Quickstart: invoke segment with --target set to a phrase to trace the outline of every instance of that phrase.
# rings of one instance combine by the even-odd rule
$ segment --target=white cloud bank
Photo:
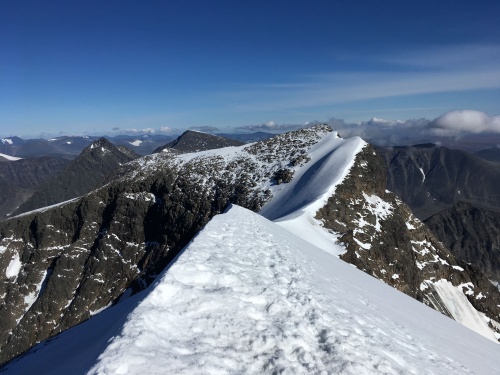
[[[467,132],[476,134],[485,132],[500,133],[500,116],[489,116],[483,112],[472,110],[463,110],[461,111],[453,111],[444,114],[433,121],[434,131],[438,133],[442,130],[444,134],[448,133],[452,135],[463,132]]]
[[[348,123],[342,120],[333,118],[327,122],[345,138],[359,136],[369,142],[378,145],[405,145],[421,143],[442,141],[448,139],[453,142],[458,139],[485,134],[492,134],[492,144],[497,142],[500,137],[500,116],[490,116],[484,112],[473,110],[461,110],[448,112],[432,120],[423,118],[406,120],[383,120],[375,117],[368,121],[353,123]]]

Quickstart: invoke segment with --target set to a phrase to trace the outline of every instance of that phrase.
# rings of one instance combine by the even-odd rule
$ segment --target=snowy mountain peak
[[[110,151],[116,149],[116,147],[109,141],[106,138],[102,137],[91,143],[83,152],[83,153],[90,152],[93,150],[99,150],[102,152]]]

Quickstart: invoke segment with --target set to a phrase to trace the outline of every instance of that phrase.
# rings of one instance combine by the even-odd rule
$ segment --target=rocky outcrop
[[[257,211],[272,197],[268,187],[277,183],[272,179],[277,171],[288,168],[301,157],[330,130],[326,125],[290,133],[259,143],[218,155],[192,154],[177,156],[163,152],[135,160],[121,167],[119,173],[121,177],[82,197],[55,207],[42,209],[15,217],[0,224],[0,363],[6,361],[39,342],[83,321],[122,298],[146,287],[165,266],[214,215],[222,211],[231,202]]]
[[[168,143],[164,146],[157,148],[153,153],[163,152],[166,149],[173,149],[180,153],[196,152],[201,151],[226,147],[244,145],[240,141],[210,134],[188,130],[176,139],[173,141]]]
[[[500,281],[500,213],[478,208],[469,203],[459,202],[449,209],[444,210],[431,217],[424,222],[439,240],[459,259],[478,268],[486,275],[493,280]]]
[[[421,222],[413,216],[409,208],[394,194],[386,190],[385,166],[372,147],[368,146],[357,156],[354,164],[345,180],[338,186],[334,195],[330,197],[325,207],[318,211],[317,218],[323,221],[324,227],[340,233],[339,241],[345,245],[347,252],[340,257],[344,260],[412,297],[459,321],[460,317],[455,314],[453,307],[464,297],[477,310],[485,315],[485,319],[491,319],[490,327],[493,331],[500,332],[500,326],[496,322],[500,315],[500,293],[478,269],[458,259],[436,239],[430,230]],[[444,294],[441,288],[444,284],[453,297]]]
[[[463,151],[450,149],[431,144],[424,145],[382,148],[377,148],[377,152],[382,156],[388,169],[387,180],[387,188],[400,197],[411,209],[417,217],[423,220],[442,210],[450,207],[458,201],[465,201],[473,204],[477,207],[493,210],[500,210],[500,164],[487,161]]]
[[[31,198],[21,205],[13,214],[15,215],[42,207],[59,203],[85,194],[92,190],[101,186],[106,178],[111,178],[117,170],[119,166],[132,160],[137,157],[131,150],[123,152],[111,143],[106,138],[100,138],[84,149],[80,155],[74,160],[58,175],[49,180],[37,189]]]

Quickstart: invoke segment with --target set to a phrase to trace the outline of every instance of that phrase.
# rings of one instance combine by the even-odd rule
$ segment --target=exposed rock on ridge
[[[323,220],[324,227],[342,234],[340,241],[344,243],[347,251],[341,258],[412,297],[459,321],[462,317],[453,311],[453,304],[461,301],[450,301],[445,298],[442,288],[450,289],[454,299],[466,298],[475,309],[485,314],[487,319],[491,319],[490,328],[494,331],[500,333],[500,325],[492,320],[500,321],[500,293],[479,270],[458,259],[438,241],[424,224],[414,217],[408,207],[395,195],[385,189],[385,167],[383,162],[371,146],[367,146],[356,158],[355,163],[345,180],[337,188],[334,196],[330,197],[325,207],[318,211],[317,218]]]

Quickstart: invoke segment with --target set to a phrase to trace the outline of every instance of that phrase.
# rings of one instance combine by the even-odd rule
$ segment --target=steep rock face
[[[424,145],[384,148],[377,148],[377,152],[382,156],[388,168],[387,181],[387,188],[400,197],[412,210],[417,217],[423,220],[440,211],[450,207],[458,201],[467,201],[481,208],[492,209],[500,209],[500,165],[482,159],[462,151],[445,148],[430,144]]]
[[[122,177],[82,197],[55,207],[42,209],[10,219],[0,225],[0,363],[6,361],[41,341],[83,321],[120,298],[146,287],[163,268],[214,215],[220,212],[231,202],[258,211],[271,197],[268,187],[278,183],[273,177],[279,170],[297,168],[307,162],[306,151],[332,129],[325,126],[317,127],[281,135],[275,138],[245,147],[181,156],[161,153],[138,159],[122,166],[119,173]]]
[[[493,280],[500,281],[500,213],[483,209],[479,209],[469,203],[459,202],[449,209],[444,210],[426,220],[425,223],[438,239],[459,259],[480,269],[482,272]]]
[[[463,323],[466,319],[454,310],[467,299],[471,306],[485,315],[484,319],[491,319],[490,329],[500,333],[498,322],[500,317],[500,293],[479,270],[458,259],[436,239],[428,228],[413,216],[409,208],[395,195],[385,189],[385,167],[382,159],[378,157],[371,146],[367,146],[356,158],[355,163],[348,175],[325,206],[318,211],[317,218],[323,221],[325,227],[341,234],[339,241],[345,244],[347,252],[340,258],[410,296]],[[480,319],[481,315],[472,314]]]
[[[162,152],[166,149],[172,149],[182,153],[195,152],[226,147],[243,145],[243,143],[237,140],[225,138],[220,136],[188,130],[185,132],[175,140],[165,145],[154,150],[154,153]]]
[[[32,195],[36,189],[52,177],[57,175],[68,165],[69,161],[57,158],[42,157],[44,158],[24,159],[0,163],[0,220],[3,220]]]
[[[48,181],[35,192],[32,197],[20,206],[14,213],[15,215],[42,207],[48,206],[74,198],[87,193],[92,190],[100,186],[105,178],[113,174],[121,164],[126,163],[132,160],[136,157],[130,151],[122,152],[116,147],[104,138],[100,138],[84,149],[78,157],[68,165],[66,169],[57,176]]]

